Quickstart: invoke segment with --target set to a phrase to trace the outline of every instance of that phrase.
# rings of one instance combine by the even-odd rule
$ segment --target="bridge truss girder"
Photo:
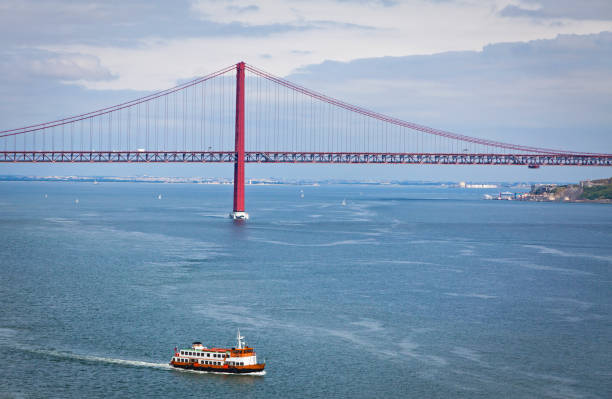
[[[475,165],[498,166],[506,165],[529,166],[612,166],[612,155],[542,154],[477,154],[413,153],[364,153],[292,152],[245,151],[244,161],[248,163],[289,163],[312,164],[416,164],[439,165]],[[86,151],[82,152],[64,151],[0,151],[0,162],[9,163],[235,163],[237,158],[237,153],[233,151],[198,152],[190,151],[169,151],[149,152],[127,151]]]

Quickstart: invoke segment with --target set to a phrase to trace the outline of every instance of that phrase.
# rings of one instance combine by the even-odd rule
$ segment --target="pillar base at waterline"
[[[243,211],[232,211],[229,215],[230,218],[234,220],[248,220],[249,218],[249,214]]]

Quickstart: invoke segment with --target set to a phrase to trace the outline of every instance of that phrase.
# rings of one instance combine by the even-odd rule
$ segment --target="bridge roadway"
[[[516,165],[537,167],[542,166],[612,166],[612,155],[604,154],[594,154],[590,155],[565,153],[533,154],[496,154],[406,153],[314,152],[289,152],[245,151],[245,162],[252,163],[346,164],[421,164],[444,165]],[[206,151],[202,152],[186,151],[5,151],[0,153],[0,162],[9,163],[235,163],[237,158],[237,153],[233,151]]]

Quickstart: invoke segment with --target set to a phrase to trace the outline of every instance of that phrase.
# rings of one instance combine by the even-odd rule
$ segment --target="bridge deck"
[[[314,164],[318,163],[337,164],[427,164],[450,165],[490,165],[557,166],[612,166],[612,155],[550,154],[468,154],[436,153],[356,153],[346,152],[338,153],[316,152],[286,152],[246,151],[245,162],[252,163],[291,163]],[[198,152],[188,151],[141,152],[137,151],[96,151],[84,152],[62,151],[0,151],[0,162],[11,163],[234,163],[237,154],[233,151]]]

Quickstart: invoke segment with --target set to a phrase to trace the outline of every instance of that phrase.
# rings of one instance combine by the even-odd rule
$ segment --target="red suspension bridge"
[[[604,154],[566,151],[512,144],[457,134],[408,122],[355,106],[308,89],[242,62],[184,84],[131,101],[79,115],[44,123],[0,131],[0,162],[141,163],[189,162],[194,163],[222,162],[234,163],[234,205],[232,215],[237,218],[248,217],[244,210],[244,166],[246,162],[267,163],[422,164],[468,165],[520,165],[536,168],[542,166],[612,166],[612,154]]]

